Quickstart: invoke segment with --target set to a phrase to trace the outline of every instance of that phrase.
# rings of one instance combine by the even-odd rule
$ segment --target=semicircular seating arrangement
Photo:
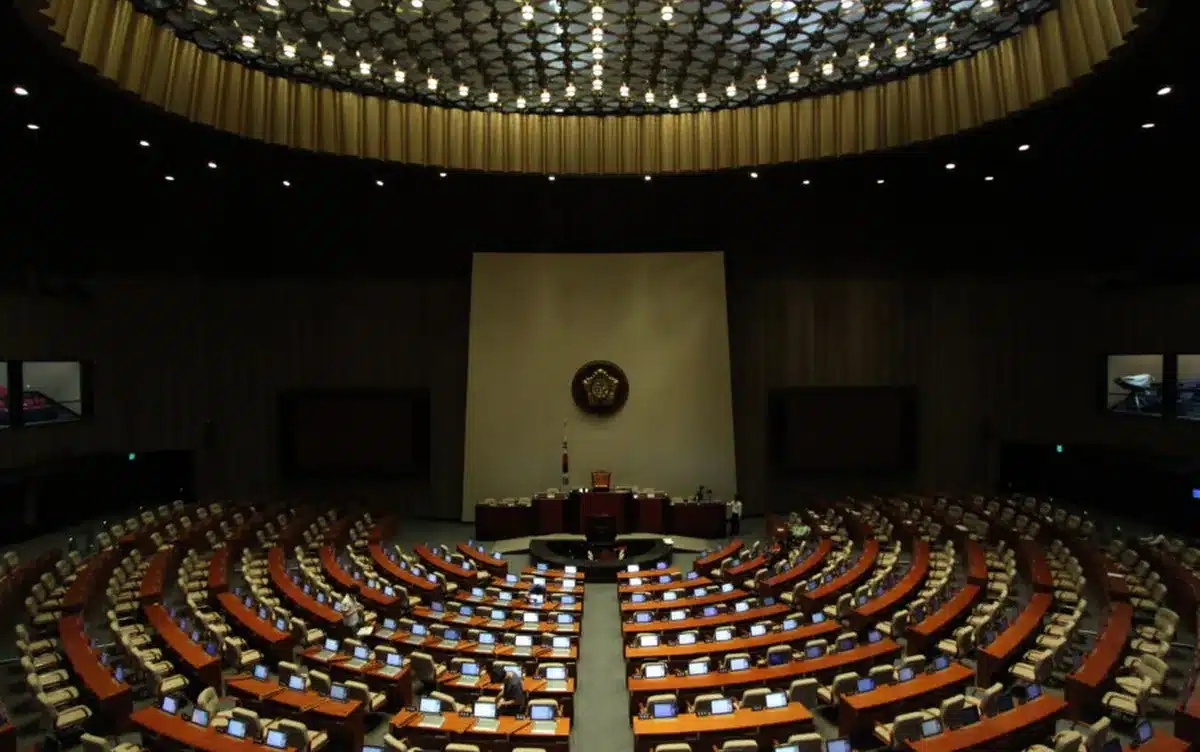
[[[396,545],[398,521],[344,508],[176,504],[140,513],[98,535],[90,553],[51,551],[27,563],[6,552],[0,595],[18,617],[13,631],[22,685],[8,709],[30,711],[0,728],[0,749],[13,749],[32,732],[87,750],[435,750],[449,752],[587,750],[596,740],[572,737],[581,647],[585,593],[616,604],[628,696],[627,715],[636,752],[848,752],[852,750],[1106,752],[1135,748],[1159,752],[1190,749],[1200,728],[1200,697],[1196,693],[1195,615],[1200,602],[1200,549],[1172,536],[1104,537],[1087,517],[1038,499],[903,496],[820,503],[769,522],[767,539],[718,541],[686,567],[664,561],[645,569],[629,563],[615,584],[585,583],[586,574],[536,561],[521,569],[476,541]]]

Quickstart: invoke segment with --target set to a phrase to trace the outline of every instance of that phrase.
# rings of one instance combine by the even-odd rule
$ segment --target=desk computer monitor
[[[661,584],[665,584],[671,582],[672,579],[670,575],[665,575],[659,575],[658,582]]]
[[[684,632],[679,634],[677,644],[682,645],[690,645],[696,643],[696,632]]]
[[[631,598],[631,602],[636,603],[641,603],[646,601],[646,596],[642,593],[634,593]]]
[[[472,662],[465,662],[460,664],[459,665],[459,672],[464,676],[480,676],[480,668],[479,664]]]
[[[960,708],[954,723],[955,728],[972,725],[980,720],[979,706],[972,704],[967,704]]]
[[[554,720],[554,706],[544,704],[533,705],[529,708],[531,720],[539,721]]]
[[[727,665],[729,671],[739,671],[748,670],[750,667],[750,663],[748,659],[744,657],[736,657],[730,659]]]
[[[733,628],[729,627],[719,627],[714,632],[714,640],[718,642],[733,640],[735,635]]]
[[[702,612],[704,617],[712,617],[718,615],[718,607],[714,605],[709,605],[704,607]]]
[[[549,666],[544,669],[544,678],[548,680],[553,680],[562,681],[567,679],[567,673],[566,666]]]
[[[574,617],[572,614],[564,613],[557,613],[557,623],[561,625],[568,625],[574,623]]]
[[[649,679],[658,679],[666,677],[666,666],[661,663],[653,663],[645,666],[643,670],[643,677]]]
[[[746,601],[740,601],[735,604],[735,613],[739,613],[743,612],[748,611],[750,607],[750,603]]]
[[[926,738],[938,735],[942,732],[942,726],[940,720],[936,719],[930,719],[922,722],[921,727],[922,737]]]
[[[541,572],[548,571],[548,566],[545,562],[540,562],[536,564],[536,570]]]
[[[677,708],[675,702],[657,702],[652,704],[650,714],[652,718],[659,719],[675,718],[677,714]]]
[[[173,715],[177,713],[179,708],[179,703],[177,698],[173,696],[167,696],[162,699],[160,706],[162,711]]]
[[[686,579],[690,580],[699,578],[699,573],[695,571],[687,572]]]
[[[825,743],[825,752],[852,752],[852,748],[849,740],[844,738],[827,740]]]
[[[805,653],[806,657],[812,659],[822,656],[825,652],[825,648],[820,645],[807,646]]]
[[[638,646],[643,648],[648,647],[657,647],[659,644],[659,639],[657,635],[649,634],[643,634],[638,636]]]
[[[767,630],[766,625],[762,624],[752,624],[749,631],[751,637],[756,637],[761,636],[766,634]]]
[[[775,709],[782,708],[788,705],[788,697],[786,692],[776,691],[768,694],[765,698],[765,707],[768,709]]]
[[[484,645],[495,645],[495,635],[490,632],[480,632],[478,636],[477,643]]]
[[[332,684],[330,690],[330,697],[335,700],[344,701],[349,700],[348,689],[345,684]]]
[[[628,564],[625,571],[631,573],[639,571],[639,564]]]
[[[868,632],[867,639],[869,644],[873,644],[879,642],[882,638],[882,633],[877,630],[872,630]]]
[[[913,668],[909,666],[906,666],[899,669],[897,673],[897,682],[905,682],[914,678],[915,672]]]
[[[482,718],[493,719],[497,717],[497,706],[494,702],[487,700],[482,700],[474,702],[472,710],[472,715],[477,718]]]
[[[875,689],[876,685],[875,680],[870,677],[863,677],[856,680],[856,692],[867,692]]]
[[[410,634],[417,636],[425,636],[427,633],[427,627],[422,623],[413,623],[410,629]]]
[[[706,675],[708,672],[708,663],[707,659],[703,659],[689,662],[687,672],[689,676],[693,676]]]
[[[770,666],[777,666],[788,662],[791,658],[790,654],[784,651],[777,651],[773,652],[769,652],[767,656],[767,664]]]
[[[734,589],[734,585],[731,583],[724,583],[721,587],[721,592],[726,593],[730,592]]]
[[[422,697],[419,699],[418,710],[423,714],[440,714],[442,710],[442,705],[440,699],[429,697]]]
[[[253,677],[260,680],[266,680],[269,674],[269,670],[267,666],[263,664],[256,664],[253,670]]]
[[[813,624],[818,624],[824,622],[826,618],[825,614],[820,611],[816,611],[811,616],[811,620]]]
[[[552,639],[552,643],[551,647],[557,649],[569,649],[571,645],[570,638],[566,636],[554,636]]]
[[[230,718],[227,723],[226,728],[226,733],[231,736],[236,738],[243,739],[246,737],[247,729],[245,722],[243,720],[235,718]]]
[[[661,598],[665,601],[672,601],[677,600],[679,596],[679,592],[675,590],[671,590],[663,593]]]
[[[524,647],[528,648],[533,646],[533,637],[530,635],[516,635],[514,638],[514,645],[517,647]]]
[[[793,630],[797,628],[798,624],[797,620],[793,618],[788,618],[783,621],[781,627],[782,631],[789,631]]]
[[[266,746],[277,749],[286,749],[288,745],[287,735],[282,731],[277,729],[273,729],[268,731],[266,738]]]
[[[688,614],[686,610],[680,609],[670,610],[669,619],[672,621],[679,621],[684,620],[688,618]]]
[[[193,709],[189,719],[190,722],[201,727],[207,727],[209,720],[209,714],[207,710],[198,707]]]
[[[385,661],[387,666],[402,666],[402,656],[398,653],[389,652],[385,654]]]
[[[1025,694],[1025,701],[1028,702],[1036,699],[1042,695],[1042,689],[1040,685],[1036,684],[1031,684],[1026,687]]]
[[[290,676],[288,682],[288,687],[293,690],[300,691],[305,691],[307,683],[305,677],[297,674]]]
[[[944,655],[939,655],[932,661],[932,671],[939,671],[948,668],[950,664],[950,658]]]
[[[693,588],[692,595],[696,598],[700,598],[704,597],[707,593],[706,588],[701,587]]]
[[[711,700],[710,706],[710,715],[723,715],[732,713],[734,710],[732,700],[725,698]]]
[[[1153,728],[1148,720],[1143,719],[1138,722],[1135,728],[1133,736],[1133,742],[1134,746],[1139,746],[1145,743],[1151,739],[1154,733]]]
[[[635,623],[647,623],[651,622],[653,616],[651,612],[647,611],[641,611],[636,613],[634,619]]]

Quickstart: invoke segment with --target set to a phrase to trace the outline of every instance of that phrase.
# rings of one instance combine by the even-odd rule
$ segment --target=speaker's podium
[[[612,543],[617,534],[627,532],[626,507],[632,493],[613,490],[611,472],[599,469],[591,474],[591,488],[582,493],[580,501],[580,523],[590,543]]]

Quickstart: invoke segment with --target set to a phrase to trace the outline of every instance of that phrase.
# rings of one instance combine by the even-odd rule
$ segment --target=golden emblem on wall
[[[614,413],[622,408],[627,398],[629,387],[627,378],[622,370],[613,363],[606,361],[592,361],[578,369],[572,381],[571,388],[573,400],[579,409],[592,414],[605,415]]]

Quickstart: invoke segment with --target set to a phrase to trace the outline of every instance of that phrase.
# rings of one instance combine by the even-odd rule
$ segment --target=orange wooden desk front
[[[715,592],[701,597],[679,598],[670,601],[658,599],[645,601],[640,603],[626,602],[621,603],[620,608],[622,612],[629,612],[655,610],[691,609],[740,599],[751,595],[745,591],[735,588],[727,592]]]
[[[192,641],[191,637],[184,632],[160,603],[144,605],[143,610],[148,623],[158,634],[169,651],[183,663],[192,675],[208,686],[220,687],[221,675],[221,665],[218,658],[210,655],[199,645]]]
[[[845,573],[835,578],[831,581],[813,590],[802,593],[800,597],[806,611],[810,612],[828,601],[839,597],[843,591],[855,585],[873,567],[879,552],[879,543],[875,538],[867,541],[859,558]]]
[[[929,543],[923,540],[917,540],[914,546],[911,564],[904,576],[880,596],[870,600],[865,604],[853,610],[849,615],[849,622],[855,630],[864,629],[868,625],[889,617],[895,611],[900,609],[908,598],[924,580],[929,570],[931,557]]]
[[[439,586],[402,568],[395,562],[388,558],[380,543],[370,543],[369,550],[376,565],[384,569],[387,573],[415,595],[427,598],[435,594],[440,590]]]
[[[96,698],[98,714],[103,716],[107,724],[120,729],[126,727],[132,707],[132,691],[129,685],[117,681],[108,668],[102,664],[98,654],[91,649],[90,642],[84,630],[83,618],[78,615],[61,616],[58,623],[60,645],[74,674],[80,681],[86,694]]]
[[[720,549],[698,559],[693,562],[693,571],[701,571],[709,569],[715,566],[724,560],[734,555],[743,548],[744,542],[740,539],[735,539],[724,546]]]
[[[833,544],[830,538],[826,537],[821,539],[816,548],[809,556],[792,568],[764,580],[760,585],[759,592],[768,593],[776,593],[784,591],[794,586],[797,582],[822,563],[832,548]]]
[[[495,575],[505,575],[508,571],[508,564],[504,559],[494,557],[487,553],[481,551],[463,542],[459,542],[456,547],[457,551],[473,561],[478,566],[487,570]]]
[[[932,673],[919,675],[908,681],[878,687],[872,691],[840,697],[838,716],[840,735],[865,740],[871,739],[875,723],[890,723],[898,715],[930,707],[936,707],[941,700],[959,693],[974,676],[974,671],[960,663],[952,663],[945,669]]]
[[[712,737],[716,740],[753,737],[784,739],[791,734],[809,730],[812,726],[812,714],[802,704],[793,702],[782,708],[761,710],[739,709],[731,714],[699,716],[695,714],[682,714],[670,719],[643,719],[635,716],[632,721],[636,749],[640,752],[647,752],[662,743],[694,739],[698,737]]]
[[[967,584],[937,610],[915,625],[910,624],[906,630],[909,650],[915,653],[922,653],[936,644],[939,639],[949,632],[959,619],[972,608],[984,591],[979,585]]]
[[[675,664],[681,664],[698,657],[738,652],[748,652],[752,654],[761,654],[774,645],[798,643],[805,640],[827,637],[843,630],[842,624],[833,620],[827,620],[818,624],[811,624],[788,631],[771,632],[759,637],[747,637],[719,642],[700,642],[689,645],[662,645],[644,648],[626,646],[625,655],[627,662],[642,662],[656,660],[665,660]]]
[[[299,719],[310,729],[320,729],[329,734],[332,749],[357,749],[361,746],[364,733],[364,718],[365,712],[362,702],[358,700],[339,701],[330,699],[312,690],[300,691],[289,689],[274,682],[243,676],[230,679],[226,685],[229,691],[275,709],[266,711],[270,715],[280,715],[284,717],[303,716]]]
[[[680,631],[698,629],[712,629],[716,627],[769,619],[787,613],[791,608],[784,604],[773,605],[739,612],[729,612],[709,617],[699,617],[672,621],[662,619],[644,623],[625,623],[622,627],[623,634],[632,634],[646,632]]]
[[[132,714],[132,722],[145,733],[152,736],[164,737],[188,749],[200,750],[204,752],[264,752],[274,749],[247,739],[238,739],[218,731],[213,727],[202,728],[179,717],[165,712],[155,707],[147,707]],[[286,752],[297,752],[296,748],[287,748]]]
[[[290,633],[275,628],[273,624],[259,617],[258,613],[245,605],[243,600],[231,592],[222,592],[217,595],[217,600],[223,610],[227,613],[245,630],[251,634],[251,643],[265,648],[265,652],[280,660],[290,660],[294,639]]]
[[[1044,695],[1036,700],[1019,706],[1008,712],[983,719],[977,723],[954,731],[947,731],[932,738],[906,742],[906,747],[913,752],[956,752],[962,750],[983,750],[989,752],[1002,749],[1012,749],[1019,750],[1030,744],[1042,742],[1052,736],[1057,718],[1064,713],[1067,705],[1064,700],[1048,695]]]
[[[427,746],[440,748],[449,741],[469,743],[483,745],[487,748],[494,748],[488,743],[510,741],[513,747],[533,747],[547,749],[566,750],[569,739],[571,726],[570,719],[563,717],[558,718],[558,727],[553,734],[541,734],[532,732],[532,722],[507,716],[501,717],[499,725],[495,731],[483,731],[472,728],[476,719],[455,714],[445,714],[443,726],[436,729],[425,729],[418,726],[421,714],[413,711],[403,710],[392,718],[390,727],[402,737],[406,737],[411,741],[415,740],[423,747]],[[437,740],[431,745],[424,744],[426,740]]]
[[[274,546],[268,553],[268,572],[276,589],[308,618],[314,619],[317,627],[327,631],[331,629],[339,630],[343,624],[341,614],[329,605],[320,603],[315,598],[308,594],[289,577],[285,569],[283,549]]]
[[[1034,639],[1039,632],[1042,620],[1052,605],[1053,599],[1051,593],[1037,592],[1015,620],[991,644],[976,653],[978,662],[977,677],[979,686],[986,687],[999,678],[997,674],[1001,673],[1009,664],[1017,659],[1026,645]]]
[[[1079,669],[1066,677],[1065,688],[1065,697],[1070,706],[1069,715],[1076,720],[1089,718],[1102,710],[1102,696],[1114,671],[1120,664],[1121,656],[1133,628],[1133,607],[1127,603],[1116,603],[1110,611],[1109,619],[1101,635]]]

